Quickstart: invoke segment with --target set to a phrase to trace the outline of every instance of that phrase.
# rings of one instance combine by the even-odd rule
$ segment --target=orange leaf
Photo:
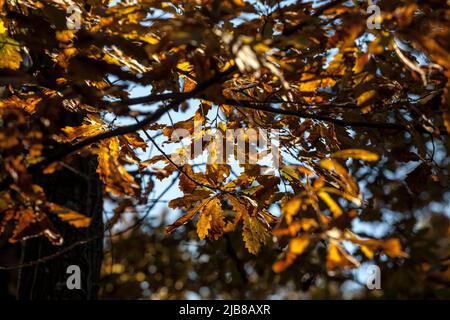
[[[305,236],[303,236],[299,238],[295,238],[290,241],[289,248],[290,252],[291,252],[298,255],[302,254],[304,251],[308,246],[310,242],[309,237]]]
[[[334,241],[330,241],[328,249],[327,260],[327,269],[332,270],[338,268],[350,268],[357,267],[360,265],[358,261],[347,253],[341,246]]]
[[[392,238],[384,241],[382,246],[385,253],[391,257],[393,258],[398,257],[409,257],[406,253],[402,251],[402,248],[399,239]]]
[[[78,228],[85,228],[89,226],[91,222],[91,218],[77,212],[61,206],[57,204],[49,202],[47,202],[47,206],[49,210],[57,214],[60,219]]]
[[[326,203],[330,210],[333,214],[334,217],[338,217],[342,215],[343,212],[341,208],[340,207],[329,194],[323,191],[320,191],[317,193],[320,198]]]

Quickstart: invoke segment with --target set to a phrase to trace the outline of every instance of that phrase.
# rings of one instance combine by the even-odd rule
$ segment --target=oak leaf
[[[261,246],[267,243],[268,237],[268,231],[266,227],[257,217],[253,217],[249,215],[245,215],[243,219],[244,223],[243,228],[243,237],[245,245],[249,252],[255,255],[259,253]]]

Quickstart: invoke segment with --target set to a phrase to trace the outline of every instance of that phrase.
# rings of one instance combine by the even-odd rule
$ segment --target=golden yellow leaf
[[[361,264],[357,260],[348,254],[339,244],[332,240],[329,244],[328,248],[327,261],[327,269],[332,270],[338,268],[350,268],[357,267]]]
[[[289,225],[292,221],[292,218],[296,215],[301,207],[301,200],[299,197],[295,197],[291,199],[282,207],[282,212],[284,213],[286,221]]]
[[[111,192],[116,195],[128,194],[129,195],[135,195],[136,191],[139,187],[135,182],[133,177],[129,174],[125,168],[121,163],[119,159],[119,153],[120,149],[119,144],[119,139],[115,137],[100,142],[100,146],[98,152],[98,164],[97,171],[105,185],[105,189],[107,192]]]
[[[346,66],[344,54],[340,51],[339,53],[335,55],[333,59],[329,64],[328,68],[327,69],[331,74],[340,75],[344,75],[346,71]]]
[[[334,171],[338,174],[342,176],[344,176],[348,174],[347,170],[338,162],[336,160],[328,158],[327,158],[320,160],[320,164],[322,168],[332,171]]]
[[[260,250],[261,246],[267,242],[268,236],[268,231],[266,228],[258,218],[247,215],[244,216],[243,237],[245,245],[249,252],[256,255]]]
[[[1,19],[0,21],[0,35],[2,35],[6,33],[7,33],[8,30],[7,29],[5,26],[3,21]]]
[[[323,186],[324,188],[325,182],[325,178],[324,176],[320,176],[314,181],[313,185],[313,189],[317,190],[322,188]]]
[[[205,207],[204,211],[208,211],[212,218],[211,225],[211,227],[208,235],[210,239],[218,240],[222,235],[224,231],[225,222],[224,221],[223,212],[220,199],[216,198],[213,198],[211,202]]]
[[[155,37],[151,35],[148,35],[140,37],[140,39],[150,44],[151,45],[155,45],[159,43],[161,41]]]
[[[368,259],[372,260],[374,256],[374,254],[373,250],[366,246],[362,245],[360,248],[363,253]]]
[[[357,105],[361,107],[366,106],[371,103],[374,99],[376,97],[377,93],[375,90],[370,90],[363,93],[357,97]]]
[[[307,232],[308,231],[313,228],[318,226],[318,224],[316,220],[311,218],[304,218],[299,221],[299,222],[302,229]]]
[[[75,34],[75,30],[62,30],[60,31],[56,31],[56,39],[59,41],[64,43],[69,42],[73,39]]]
[[[296,167],[288,165],[282,167],[281,172],[285,178],[291,181],[294,179],[299,180],[300,180],[299,172],[298,171]]]
[[[206,198],[201,201],[196,205],[194,205],[191,209],[186,212],[186,214],[179,218],[172,224],[167,227],[166,230],[167,234],[172,232],[179,227],[184,224],[192,218],[197,212],[201,211],[206,204],[210,201],[209,198]]]
[[[202,212],[199,217],[197,224],[197,233],[200,239],[202,240],[210,234],[210,237],[217,240],[219,236],[223,233],[224,222],[223,219],[223,215],[219,198],[212,198],[204,207]]]
[[[235,65],[235,61],[234,60],[231,60],[227,61],[222,67],[221,65],[220,71],[223,72],[224,72],[229,69],[233,66]]]
[[[16,70],[19,69],[22,61],[21,48],[19,43],[13,39],[8,36],[8,30],[4,24],[4,22],[0,19],[0,68],[4,68]]]
[[[267,83],[263,82],[265,83],[262,83],[262,85],[265,91],[269,93],[272,93],[273,91],[273,89],[271,85]]]
[[[310,242],[309,236],[308,238],[306,235],[303,236],[299,238],[295,238],[290,241],[289,248],[290,252],[291,252],[298,255],[302,254],[304,251],[308,246]]]
[[[128,143],[132,146],[136,148],[140,148],[144,151],[146,151],[147,145],[145,141],[136,133],[134,133],[130,134],[124,135],[124,137]]]
[[[62,131],[66,134],[66,138],[60,138],[64,141],[65,141],[69,142],[79,138],[84,138],[96,135],[104,131],[103,125],[100,123],[90,123],[88,124],[84,124],[80,126],[74,127],[67,126],[67,127],[62,128]]]
[[[202,240],[208,235],[209,230],[211,226],[212,217],[209,211],[203,211],[200,215],[197,224],[197,233],[201,241]]]
[[[0,100],[0,108],[15,107],[23,109],[29,113],[31,114],[35,113],[36,109],[37,106],[42,99],[42,98],[35,94],[25,94],[19,96],[15,95],[5,99]]]
[[[276,223],[278,220],[278,218],[272,214],[267,210],[265,209],[263,209],[258,212],[258,216],[264,221],[266,222],[266,224]]]
[[[272,270],[276,273],[282,272],[294,262],[297,255],[291,252],[287,252],[285,258],[286,259],[275,262],[272,266]]]
[[[192,64],[188,61],[182,61],[177,64],[177,68],[183,71],[188,72],[192,71],[194,68]]]
[[[378,55],[384,52],[385,48],[382,42],[383,40],[380,38],[378,37],[373,40],[373,41],[369,43],[368,48],[368,52],[369,52],[375,55]]]
[[[373,251],[380,250],[388,255],[393,258],[400,257],[406,258],[409,255],[403,251],[399,239],[395,238],[391,238],[386,240],[364,239],[360,238],[349,230],[345,230],[346,238],[355,243],[361,246],[362,251],[370,260],[373,255]]]
[[[332,154],[332,157],[337,158],[344,158],[342,159],[352,158],[361,160],[366,161],[378,161],[379,159],[379,155],[375,153],[362,149],[348,149],[344,150],[341,150],[336,152]]]
[[[57,215],[61,220],[66,222],[78,228],[85,228],[89,226],[91,222],[91,218],[77,212],[61,206],[57,204],[49,202],[47,202],[47,206],[49,210],[57,214]]]
[[[369,61],[370,57],[370,53],[366,53],[357,58],[355,65],[352,70],[356,73],[359,73],[363,71],[365,66]]]
[[[237,6],[244,7],[245,5],[245,4],[244,0],[233,0],[233,1]]]
[[[228,222],[224,228],[224,232],[229,232],[233,231],[236,227],[238,223],[242,218],[244,215],[248,214],[246,206],[239,201],[239,199],[232,195],[228,194],[226,196],[227,198],[230,202],[235,212],[235,215],[233,220]]]
[[[0,69],[9,69],[16,70],[20,68],[22,61],[21,48],[19,43],[5,34],[0,36],[0,44],[1,42],[0,51]]]
[[[335,218],[339,217],[343,212],[341,208],[340,207],[328,193],[323,191],[319,191],[317,194],[327,205]]]
[[[321,81],[320,80],[320,79],[315,79],[316,78],[317,77],[313,74],[304,73],[301,78],[301,82],[299,86],[299,90],[303,92],[315,92],[319,86]],[[313,79],[316,80],[306,81],[310,79]]]

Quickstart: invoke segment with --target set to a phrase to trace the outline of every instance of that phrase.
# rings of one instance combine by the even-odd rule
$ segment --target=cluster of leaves
[[[358,235],[352,229],[355,220],[375,221],[384,209],[412,215],[434,201],[443,202],[448,185],[448,133],[450,129],[450,93],[449,28],[450,10],[439,1],[377,1],[382,12],[380,29],[366,29],[366,1],[329,1],[318,7],[307,1],[176,0],[170,1],[141,0],[114,3],[93,0],[35,1],[1,1],[0,32],[0,82],[2,86],[0,139],[2,192],[0,205],[2,226],[11,221],[16,222],[15,240],[44,234],[52,238],[45,216],[56,208],[47,201],[34,180],[41,174],[50,174],[87,154],[98,158],[98,173],[105,186],[105,197],[118,205],[108,226],[112,226],[126,209],[147,202],[155,179],[165,179],[177,171],[180,175],[179,186],[184,196],[170,201],[169,207],[187,211],[167,229],[169,233],[194,218],[199,239],[217,240],[225,233],[241,229],[245,247],[255,255],[271,241],[284,250],[272,269],[280,273],[304,254],[314,260],[321,246],[328,248],[324,263],[330,272],[357,266],[361,263],[344,248],[344,242],[354,243],[368,261],[382,255],[400,259],[408,257],[404,232],[379,240]],[[151,135],[158,131],[168,138],[175,129],[182,128],[194,134],[194,122],[202,123],[202,130],[191,138],[192,143],[210,135],[211,130],[258,128],[279,130],[280,170],[273,175],[261,175],[263,164],[239,164],[240,174],[235,174],[229,164],[208,164],[199,170],[188,163],[176,165]],[[162,115],[189,110],[193,99],[200,103],[193,117],[167,126],[159,121]],[[73,4],[81,9],[81,29],[67,31],[66,12]],[[405,181],[391,182],[383,170],[402,171],[410,161],[418,164]],[[211,137],[201,146],[214,158],[219,141]],[[129,92],[135,85],[151,92],[147,95],[133,98]],[[144,160],[143,153],[153,143],[160,152]],[[69,212],[61,218],[77,217],[84,221],[80,214]],[[277,206],[282,214],[277,218],[271,210]],[[414,222],[404,228],[413,233]],[[439,144],[439,155],[435,154],[435,143]],[[154,164],[165,162],[163,170]],[[414,194],[428,193],[414,200]],[[365,183],[361,192],[358,182]]]
[[[44,235],[52,243],[56,245],[62,245],[63,238],[59,232],[54,226],[48,215],[53,214],[62,220],[77,228],[87,227],[90,223],[90,218],[79,213],[60,206],[60,205],[47,201],[44,192],[40,186],[33,184],[28,189],[19,189],[14,184],[11,188],[16,192],[4,193],[0,199],[0,203],[4,209],[0,227],[0,233],[4,232],[7,225],[10,221],[17,221],[13,230],[11,237],[9,239],[13,244],[19,240],[25,240]],[[16,201],[21,204],[14,206],[10,205]],[[10,197],[14,196],[14,200]]]

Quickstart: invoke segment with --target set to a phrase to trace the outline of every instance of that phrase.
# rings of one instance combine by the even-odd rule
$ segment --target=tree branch
[[[310,119],[328,122],[341,127],[355,127],[379,129],[394,130],[408,132],[410,131],[407,126],[395,123],[376,122],[358,121],[353,121],[338,119],[328,116],[324,116],[315,114],[307,113],[297,110],[281,109],[272,107],[267,103],[242,100],[227,99],[225,104],[231,105],[238,107],[277,114],[287,115],[301,118]],[[426,129],[419,125],[415,125],[414,127],[418,132],[431,134]],[[443,136],[445,131],[442,131]]]
[[[167,112],[186,100],[193,98],[200,93],[212,85],[220,81],[225,77],[237,71],[237,67],[231,67],[226,71],[218,74],[205,81],[204,83],[200,84],[193,90],[175,99],[166,105],[161,107],[157,110],[138,123],[119,127],[85,139],[77,143],[66,145],[56,150],[52,153],[48,155],[41,161],[28,167],[28,171],[32,173],[39,171],[56,161],[61,159],[68,155],[92,144],[106,139],[131,133],[135,132],[156,121]],[[11,178],[7,178],[0,183],[0,190],[4,190],[13,182]]]
[[[186,99],[186,97],[192,92],[185,92],[181,93],[171,93],[155,94],[139,97],[122,100],[111,103],[112,107],[131,106],[131,105],[146,104],[157,102],[159,102],[176,99]]]

